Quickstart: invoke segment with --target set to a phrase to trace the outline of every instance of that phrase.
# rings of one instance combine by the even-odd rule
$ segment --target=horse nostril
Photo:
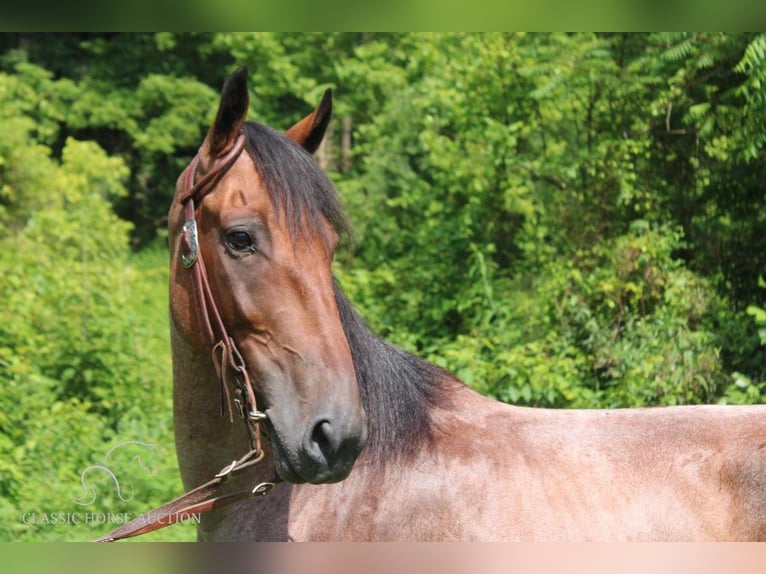
[[[319,449],[325,460],[329,462],[333,458],[337,451],[339,446],[339,439],[338,434],[332,424],[327,420],[320,420],[314,427],[311,434],[311,440]]]
[[[291,462],[295,471],[306,481],[315,484],[334,482],[345,479],[351,471],[357,456],[363,447],[366,439],[366,427],[357,428],[345,418],[340,416],[330,417],[327,412],[322,415],[309,420],[301,440],[288,455],[293,454]]]

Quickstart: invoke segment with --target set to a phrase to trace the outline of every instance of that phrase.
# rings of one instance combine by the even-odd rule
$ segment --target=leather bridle
[[[245,136],[240,134],[231,149],[224,155],[215,160],[205,175],[195,183],[194,179],[199,163],[199,153],[192,161],[186,176],[184,191],[179,199],[184,208],[185,221],[182,228],[182,239],[187,251],[180,254],[182,265],[192,271],[192,288],[196,311],[200,325],[212,347],[212,356],[221,388],[222,403],[220,408],[228,407],[229,417],[233,422],[232,401],[236,406],[240,417],[244,419],[250,439],[250,448],[260,454],[260,424],[267,416],[257,409],[255,393],[241,354],[227,330],[217,306],[209,282],[205,264],[199,249],[196,219],[196,206],[213,190],[215,185],[239,157],[245,145]]]
[[[199,249],[196,215],[196,206],[215,189],[215,185],[231,167],[245,148],[245,134],[240,134],[229,150],[215,158],[207,172],[195,182],[194,180],[200,161],[199,152],[193,159],[186,174],[183,192],[178,199],[184,208],[185,221],[182,227],[182,249],[180,255],[183,266],[190,270],[195,309],[201,328],[212,348],[212,358],[221,389],[221,411],[227,408],[230,421],[234,420],[234,405],[247,430],[250,450],[241,457],[219,471],[210,481],[167,503],[138,517],[96,541],[113,541],[148,533],[186,519],[193,515],[199,515],[244,499],[267,494],[279,480],[276,476],[272,482],[263,482],[250,489],[216,497],[212,496],[230,476],[263,460],[265,454],[261,447],[261,424],[268,416],[257,408],[255,392],[242,355],[227,330],[213,296],[202,255]]]

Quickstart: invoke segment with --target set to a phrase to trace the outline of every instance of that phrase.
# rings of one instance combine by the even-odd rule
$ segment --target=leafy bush
[[[130,224],[115,216],[111,203],[125,192],[126,168],[121,160],[107,156],[97,144],[67,139],[59,160],[52,159],[49,147],[34,140],[30,123],[19,117],[2,120],[15,129],[0,136],[0,165],[3,175],[0,259],[0,386],[0,540],[89,539],[109,529],[110,525],[42,523],[30,517],[65,512],[129,512],[141,511],[181,490],[172,449],[170,375],[166,317],[167,255],[153,256],[146,270],[128,250]],[[134,475],[122,479],[134,485],[135,499],[122,502],[102,479],[97,506],[81,507],[74,500],[82,495],[81,472],[100,461],[110,447],[127,439],[155,444],[152,477],[123,463],[122,467]]]
[[[487,281],[484,313],[473,317],[469,331],[453,339],[435,339],[425,350],[430,359],[455,372],[479,391],[516,404],[558,407],[619,407],[713,402],[738,380],[727,374],[720,353],[722,324],[739,325],[740,332],[744,329],[708,282],[687,269],[674,255],[683,244],[679,232],[638,223],[627,234],[578,254],[576,259],[552,261],[531,284],[525,279]]]

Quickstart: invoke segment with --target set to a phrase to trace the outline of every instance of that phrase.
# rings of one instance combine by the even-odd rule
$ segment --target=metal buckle
[[[248,396],[247,391],[239,377],[235,377],[235,383],[234,398],[233,400],[240,418],[245,420],[245,407],[248,402]]]
[[[244,406],[242,402],[239,398],[235,398],[234,397],[233,402],[236,408],[240,418],[244,420],[245,416]]]
[[[275,483],[271,482],[262,482],[254,487],[252,491],[252,495],[257,496],[264,496],[270,492],[275,486]]]
[[[197,227],[195,219],[190,219],[185,221],[182,227],[182,233],[189,248],[189,253],[180,252],[180,258],[182,263],[185,268],[189,268],[193,266],[197,260],[199,251]]]
[[[225,477],[230,474],[232,473],[232,472],[236,466],[238,460],[234,460],[229,466],[223,469],[218,473],[215,476],[215,478],[220,478]]]
[[[266,420],[268,417],[265,412],[259,411],[250,411],[248,414],[248,419],[257,423],[259,423]]]

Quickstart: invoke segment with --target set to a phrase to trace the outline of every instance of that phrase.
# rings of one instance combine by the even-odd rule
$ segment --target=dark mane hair
[[[449,406],[449,393],[445,392],[448,385],[456,381],[454,376],[437,366],[422,360],[376,337],[353,308],[336,281],[334,285],[336,299],[344,331],[350,347],[360,392],[368,423],[368,440],[365,452],[366,458],[379,464],[404,459],[431,443],[436,427],[430,414],[432,407]],[[248,122],[243,129],[247,139],[246,148],[267,188],[274,207],[284,213],[292,236],[318,229],[319,217],[325,217],[340,234],[348,234],[349,227],[333,184],[309,154],[299,146],[269,127],[261,124]]]
[[[353,308],[336,281],[335,294],[343,328],[351,351],[362,400],[368,421],[368,441],[366,449],[367,456],[376,463],[389,462],[393,459],[405,459],[417,452],[419,448],[430,444],[434,436],[435,426],[430,413],[433,407],[449,407],[450,399],[447,390],[450,383],[456,383],[457,379],[450,373],[376,337]]]
[[[287,219],[288,228],[293,238],[302,233],[322,228],[319,223],[321,217],[326,218],[340,235],[349,233],[349,226],[333,185],[325,173],[302,147],[268,126],[253,122],[246,122],[243,127],[243,132],[246,136],[246,149],[269,192],[271,201],[277,213],[284,213]]]

